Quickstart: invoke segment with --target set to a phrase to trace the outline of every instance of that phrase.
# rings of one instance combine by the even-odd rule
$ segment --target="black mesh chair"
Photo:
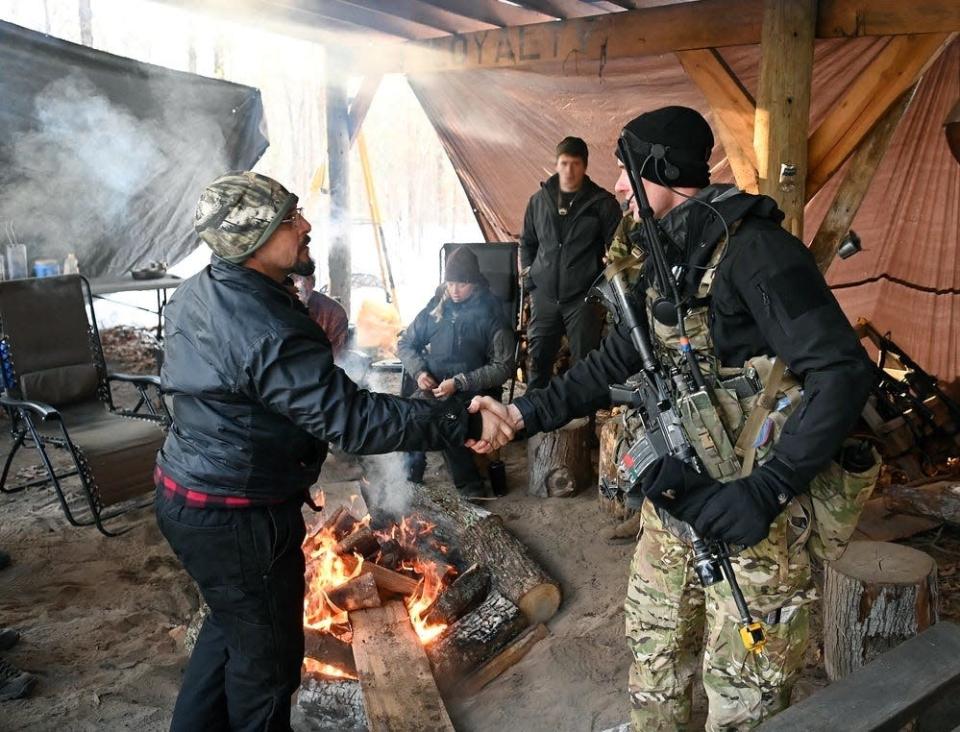
[[[520,318],[522,295],[519,273],[518,242],[500,242],[496,243],[445,243],[440,250],[440,280],[443,281],[445,262],[451,253],[461,247],[468,247],[477,257],[481,273],[487,278],[491,292],[501,300],[506,315],[517,336],[516,343],[515,360],[519,358],[520,340]],[[515,369],[510,382],[509,401],[512,401],[516,383]]]
[[[13,493],[49,483],[53,486],[68,522],[76,527],[94,525],[108,537],[123,533],[106,530],[103,522],[129,510],[149,505],[151,501],[132,501],[152,489],[152,475],[157,451],[162,443],[169,419],[159,394],[159,377],[108,373],[97,328],[89,285],[80,275],[0,282],[0,364],[3,389],[0,404],[10,416],[13,444],[0,475],[0,492]],[[6,484],[13,458],[22,447],[37,449],[45,475],[8,488]],[[132,383],[140,398],[133,410],[118,410],[113,403],[110,384],[117,381]],[[47,452],[50,446],[68,452],[73,468],[57,473]],[[80,476],[81,497],[67,497],[60,480],[73,475]],[[150,399],[149,389],[155,390],[158,406]]]

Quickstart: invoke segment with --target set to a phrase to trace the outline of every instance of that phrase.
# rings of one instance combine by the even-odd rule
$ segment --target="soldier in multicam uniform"
[[[642,169],[630,171],[645,191],[663,237],[665,254],[685,309],[685,332],[717,401],[689,402],[682,414],[684,428],[707,474],[697,474],[673,457],[662,457],[627,495],[627,505],[641,507],[643,531],[631,565],[625,609],[628,644],[634,656],[629,682],[634,732],[686,729],[690,724],[693,674],[700,664],[709,704],[707,730],[749,729],[786,706],[809,639],[809,605],[816,596],[810,569],[810,553],[830,558],[840,554],[876,481],[879,460],[869,444],[848,440],[871,387],[870,363],[804,244],[778,226],[784,216],[770,198],[743,193],[731,186],[710,185],[708,163],[714,140],[702,115],[686,107],[666,107],[640,116],[626,125],[624,138]],[[624,328],[616,327],[597,350],[541,390],[534,390],[507,407],[486,401],[478,405],[530,434],[551,429],[609,404],[608,385],[624,383],[642,363]],[[744,547],[733,559],[735,572],[752,612],[764,623],[768,640],[761,656],[751,653],[740,639],[737,613],[727,582],[703,588],[693,570],[689,526],[702,536]],[[687,368],[676,323],[664,316],[663,299],[674,294],[657,292],[652,267],[644,265],[633,287],[638,303],[646,303],[648,325],[658,360],[677,374]],[[642,430],[629,410],[624,417],[627,436]],[[616,191],[626,197],[633,192],[623,170]],[[633,235],[630,246],[646,250],[642,237]]]

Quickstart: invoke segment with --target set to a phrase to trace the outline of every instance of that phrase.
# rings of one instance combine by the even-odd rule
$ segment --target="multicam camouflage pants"
[[[736,609],[726,582],[703,589],[693,572],[691,548],[665,529],[650,502],[643,504],[644,530],[632,561],[625,605],[627,640],[635,659],[629,677],[633,731],[686,730],[690,723],[693,675],[702,656],[703,682],[709,702],[708,731],[749,729],[788,705],[791,688],[799,671],[809,636],[809,605],[815,598],[807,550],[801,545],[788,547],[787,516],[783,514],[772,526],[770,537],[732,560],[737,578],[753,613],[763,619],[768,641],[763,654],[758,657],[746,651],[739,638]]]

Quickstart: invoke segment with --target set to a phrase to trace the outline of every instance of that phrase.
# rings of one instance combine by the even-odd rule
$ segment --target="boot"
[[[0,569],[3,569],[9,566],[11,562],[11,556],[6,552],[0,549]]]
[[[0,658],[0,701],[4,701],[22,698],[28,695],[36,685],[37,679],[36,675],[21,671],[10,664],[4,659]]]
[[[636,541],[642,528],[642,520],[641,513],[637,511],[625,520],[614,526],[605,528],[600,532],[600,536],[609,544],[621,544],[632,543]]]
[[[20,636],[18,631],[11,628],[0,628],[0,651],[10,650],[18,641]]]

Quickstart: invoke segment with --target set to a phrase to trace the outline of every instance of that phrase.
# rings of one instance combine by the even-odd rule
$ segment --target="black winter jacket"
[[[554,173],[530,199],[526,210],[520,241],[521,266],[529,269],[529,286],[538,290],[541,295],[558,302],[568,302],[583,297],[603,267],[602,259],[623,214],[615,197],[586,177],[582,186],[564,223],[564,237],[560,238],[561,220],[558,210],[559,176]]]
[[[767,217],[748,213],[732,237],[730,246],[716,273],[710,298],[711,334],[719,358],[723,366],[740,367],[752,356],[777,354],[803,383],[803,400],[787,421],[774,453],[792,472],[791,485],[797,493],[806,490],[810,480],[829,463],[861,413],[872,384],[872,365],[805,245],[778,225],[783,215],[773,206],[757,206],[753,210],[767,208]],[[617,326],[598,348],[542,390],[533,391],[516,401],[529,433],[555,429],[573,418],[590,414],[610,404],[608,386],[623,382],[641,369],[641,361],[627,334]],[[759,203],[771,201],[763,197],[753,197]],[[643,302],[642,290],[636,300]]]
[[[180,285],[165,310],[164,361],[161,374],[162,390],[172,401],[173,422],[157,461],[164,472],[186,487],[209,493],[243,496],[260,502],[300,497],[317,478],[330,440],[349,453],[379,453],[415,449],[439,449],[465,443],[468,415],[458,403],[413,401],[359,389],[333,362],[333,353],[325,335],[295,298],[281,286],[253,270],[213,257],[209,267]]]
[[[445,296],[442,287],[408,327],[398,342],[398,354],[407,372],[413,377],[426,370],[439,381],[454,377],[459,391],[470,393],[498,394],[501,387],[509,378],[514,366],[514,334],[505,314],[501,301],[484,285],[479,285],[473,295],[462,303],[455,303]]]

